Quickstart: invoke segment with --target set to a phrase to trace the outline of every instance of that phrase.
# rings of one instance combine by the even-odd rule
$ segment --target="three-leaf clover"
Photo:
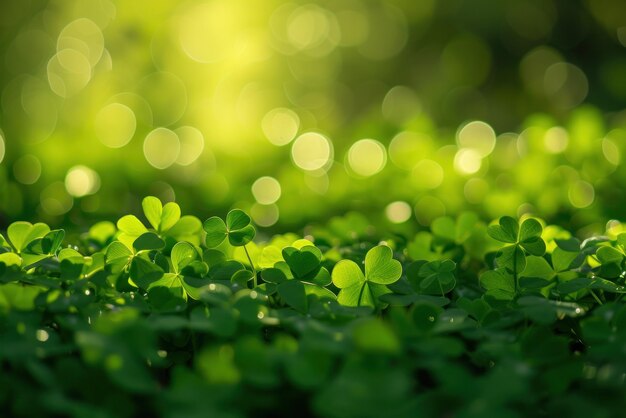
[[[158,279],[163,276],[164,270],[158,265],[153,262],[148,256],[152,251],[164,249],[165,243],[155,232],[145,232],[134,240],[129,247],[128,244],[117,241],[112,242],[106,249],[105,254],[105,268],[112,273],[117,274],[123,272],[128,272],[131,284],[140,287],[145,287],[146,284]]]
[[[487,231],[489,235],[496,240],[507,244],[499,250],[496,258],[496,262],[499,267],[503,267],[514,276],[514,281],[517,286],[517,276],[526,268],[526,254],[537,256],[542,256],[546,250],[546,246],[541,236],[543,229],[541,225],[536,219],[530,218],[526,219],[521,225],[513,218],[508,216],[500,217],[499,223],[488,227]]]
[[[626,233],[622,233],[616,238],[615,246],[605,245],[599,246],[596,251],[595,257],[601,265],[597,268],[599,276],[609,279],[615,279],[622,275],[626,258]]]
[[[233,246],[244,246],[251,241],[255,236],[256,232],[254,227],[251,223],[251,219],[246,213],[239,209],[233,209],[226,215],[226,222],[219,217],[215,216],[208,219],[204,222],[203,227],[206,233],[205,243],[210,249],[218,246],[228,237],[229,243]]]
[[[365,275],[357,264],[350,260],[339,261],[335,266],[332,272],[332,281],[340,290],[337,300],[342,304],[348,306],[367,306],[376,307],[381,305],[378,299],[381,295],[391,292],[386,285],[394,283],[401,277],[402,269],[400,262],[393,259],[392,249],[387,246],[381,245],[369,250],[365,258]]]
[[[164,273],[160,279],[151,282],[145,286],[149,292],[156,287],[165,287],[170,289],[170,293],[185,300],[189,297],[196,300],[200,299],[200,292],[203,283],[201,277],[209,271],[205,263],[199,262],[199,254],[194,246],[187,242],[179,242],[172,247],[171,256],[171,271]]]
[[[225,223],[220,217],[215,216],[208,219],[203,223],[203,228],[206,233],[205,243],[210,249],[219,246],[227,237],[230,244],[235,247],[243,247],[253,272],[254,284],[256,288],[257,280],[255,266],[245,245],[250,243],[256,235],[256,231],[249,216],[240,209],[233,209],[227,214]]]
[[[270,291],[275,286],[277,292],[288,305],[301,312],[306,312],[308,308],[308,295],[314,295],[320,298],[326,298],[335,299],[335,294],[324,287],[331,283],[332,279],[327,269],[321,266],[322,254],[318,248],[312,245],[307,245],[298,249],[294,247],[283,248],[282,255],[285,261],[279,261],[271,268],[265,269],[262,273],[262,278],[271,286],[267,286]]]
[[[444,296],[453,289],[456,283],[454,272],[456,265],[451,259],[431,261],[420,265],[415,263],[411,266],[419,267],[416,273],[414,268],[407,269],[407,276],[418,292],[422,294],[439,295]]]
[[[198,234],[201,228],[200,220],[193,216],[181,216],[181,211],[179,205],[174,202],[170,202],[163,205],[159,199],[152,196],[148,196],[142,200],[143,212],[154,231],[160,238],[172,237],[179,241],[184,240],[199,244]],[[142,235],[150,231],[135,215],[126,215],[119,219],[117,223],[117,227],[120,232],[117,239],[122,242],[131,249],[135,240]]]

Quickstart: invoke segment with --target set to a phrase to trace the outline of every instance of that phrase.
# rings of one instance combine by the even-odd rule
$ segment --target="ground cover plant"
[[[223,218],[182,216],[179,205],[148,197],[143,200],[143,214],[122,216],[117,223],[99,222],[80,235],[67,235],[42,223],[14,222],[0,238],[0,404],[5,417],[241,417],[245,416],[394,417],[514,417],[561,416],[602,417],[619,416],[626,406],[623,389],[626,372],[626,305],[622,302],[626,267],[626,234],[598,236],[581,242],[566,230],[533,217],[503,217],[488,223],[471,213],[436,219],[429,229],[410,235],[371,228],[362,214],[353,213],[301,231],[260,240],[247,213],[234,209]]]

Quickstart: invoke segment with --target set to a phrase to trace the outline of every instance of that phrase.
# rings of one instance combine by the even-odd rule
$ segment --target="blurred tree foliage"
[[[625,75],[626,19],[621,0],[391,1],[256,1],[232,0],[174,1],[32,0],[3,3],[0,15],[0,228],[17,219],[42,219],[54,225],[87,225],[92,219],[115,218],[119,213],[138,209],[141,195],[153,194],[168,202],[175,199],[197,214],[213,209],[224,213],[233,206],[246,208],[259,226],[283,230],[351,209],[361,210],[380,222],[428,224],[435,217],[471,209],[492,217],[533,213],[586,233],[603,230],[607,222],[623,216],[625,170],[620,163],[626,144]]]

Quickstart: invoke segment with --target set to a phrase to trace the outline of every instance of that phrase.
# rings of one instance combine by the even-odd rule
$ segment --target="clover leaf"
[[[581,252],[581,244],[579,240],[575,238],[570,238],[566,240],[555,240],[556,247],[551,254],[551,261],[555,271],[558,272],[564,272],[570,269],[578,268],[584,261],[585,257]]]
[[[489,236],[496,240],[506,244],[497,252],[496,259],[497,266],[505,268],[513,276],[513,280],[516,290],[518,283],[518,276],[526,267],[526,255],[541,256],[546,252],[546,245],[541,236],[543,229],[541,225],[536,219],[530,218],[526,219],[521,225],[513,218],[508,216],[500,217],[498,224],[489,226],[487,230]]]
[[[263,270],[262,275],[267,284],[268,293],[272,294],[274,287],[285,303],[297,310],[304,313],[308,311],[309,305],[308,297],[313,295],[321,299],[336,299],[334,293],[325,288],[332,280],[328,270],[321,266],[322,253],[318,248],[312,245],[307,245],[298,249],[294,247],[287,247],[283,249],[282,255],[285,260],[275,263],[274,267]]]
[[[595,254],[595,257],[600,264],[596,269],[601,277],[608,279],[616,279],[620,277],[624,271],[624,267],[626,259],[626,234],[620,234],[614,244],[616,246],[604,245],[598,247]]]
[[[60,248],[65,235],[65,230],[54,230],[47,233],[42,237],[34,239],[26,245],[22,253],[23,263],[24,267],[30,266],[40,261],[56,255]]]
[[[159,233],[166,231],[173,227],[179,220],[181,216],[180,206],[173,202],[166,203],[164,206],[158,198],[149,195],[148,197],[144,198],[142,202],[144,213],[149,222],[155,230]]]
[[[196,300],[200,298],[201,287],[205,284],[201,276],[208,272],[208,267],[202,262],[194,263],[200,258],[199,254],[194,246],[187,242],[179,242],[172,247],[171,258],[172,271],[164,273],[161,279],[150,282],[147,286],[148,291],[158,287],[164,287],[169,289],[170,293],[185,300],[189,297]]]
[[[283,249],[282,254],[284,259],[292,273],[294,278],[301,281],[308,282],[322,286],[326,286],[330,284],[332,280],[330,275],[327,269],[321,266],[322,254],[318,248],[312,245],[308,245],[298,249],[291,247],[287,247]]]
[[[479,221],[478,215],[472,212],[463,212],[455,221],[453,218],[446,216],[441,217],[434,220],[431,225],[431,229],[434,235],[456,243],[461,244],[469,238]]]
[[[246,213],[239,209],[233,209],[227,214],[225,223],[221,218],[215,216],[208,219],[203,223],[203,228],[207,234],[205,242],[208,248],[213,248],[218,246],[228,237],[229,243],[233,246],[244,246],[251,241],[255,237],[256,231],[254,227],[251,223],[251,219]]]
[[[161,238],[171,237],[177,241],[185,240],[196,244],[200,243],[198,236],[201,229],[201,224],[199,220],[192,216],[181,216],[180,206],[172,201],[163,205],[159,199],[153,196],[149,196],[143,199],[142,204],[144,214],[154,232]],[[134,241],[142,235],[148,232],[152,232],[134,215],[126,215],[119,219],[117,223],[117,227],[120,232],[117,239],[122,242],[132,249]]]
[[[10,225],[7,230],[7,234],[9,242],[16,253],[19,254],[33,241],[46,235],[51,230],[46,224],[40,223],[33,224],[26,222],[18,221],[20,222],[15,222]]]
[[[522,247],[529,254],[537,256],[541,256],[545,253],[546,247],[541,235],[543,229],[541,225],[536,219],[530,218],[526,219],[520,226],[514,218],[507,216],[501,217],[498,224],[489,226],[487,230],[488,234],[497,241]]]
[[[456,283],[454,272],[456,265],[452,260],[447,259],[445,260],[438,260],[432,261],[419,265],[419,269],[416,273],[413,269],[407,270],[407,275],[409,280],[418,293],[424,294],[444,296],[453,289]]]
[[[354,261],[346,260],[339,261],[335,266],[332,272],[332,280],[335,286],[340,289],[338,300],[342,305],[351,306],[366,306],[377,307],[381,305],[377,298],[391,291],[385,286],[396,282],[402,274],[402,268],[400,262],[394,260],[392,250],[387,246],[381,245],[371,249],[365,256],[365,274]]]
[[[246,213],[239,209],[233,209],[227,214],[225,223],[221,218],[215,216],[208,219],[203,223],[203,228],[206,233],[205,243],[210,249],[219,246],[228,237],[229,244],[235,247],[243,247],[245,253],[248,258],[253,274],[255,288],[257,284],[257,278],[255,265],[245,245],[249,243],[255,238],[256,231],[250,218]]]
[[[486,291],[487,296],[496,300],[510,301],[514,299],[516,291],[516,287],[512,275],[509,274],[501,268],[499,269],[485,271],[479,278],[479,281],[481,285]]]

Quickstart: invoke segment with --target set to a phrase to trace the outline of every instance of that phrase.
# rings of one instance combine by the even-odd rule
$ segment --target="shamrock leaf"
[[[199,220],[192,216],[185,216],[181,217],[181,211],[179,205],[173,202],[163,205],[157,197],[149,196],[142,200],[143,211],[146,218],[156,234],[161,238],[171,237],[177,241],[184,240],[199,244],[200,242],[198,238],[201,228],[201,224]],[[117,239],[122,242],[130,248],[133,248],[133,244],[137,238],[150,231],[135,215],[126,215],[119,219],[117,223],[117,227],[120,232]]]
[[[461,244],[467,240],[476,227],[479,221],[478,216],[472,212],[465,212],[458,216],[456,222],[452,217],[444,216],[436,219],[432,222],[431,229],[434,235],[456,243]]]
[[[165,242],[156,234],[152,232],[146,232],[137,238],[133,243],[133,248],[136,252],[145,251],[157,250],[161,249],[165,246]]]
[[[555,272],[545,258],[536,256],[530,256],[526,258],[527,263],[525,269],[520,274],[519,283],[521,288],[532,289],[541,289],[551,284],[552,279],[555,277]]]
[[[148,196],[142,200],[142,206],[146,217],[153,228],[159,233],[166,231],[173,227],[180,219],[181,215],[180,206],[173,202],[170,202],[165,205],[157,198],[152,196]]]
[[[487,230],[488,234],[497,241],[522,247],[528,253],[532,255],[541,256],[545,253],[546,247],[541,235],[543,229],[541,225],[536,219],[528,218],[519,226],[518,222],[513,218],[508,216],[500,217],[499,224],[489,226]]]
[[[515,288],[517,290],[518,276],[526,267],[526,255],[541,256],[546,252],[546,246],[541,236],[543,229],[541,225],[536,219],[530,218],[526,219],[520,226],[516,220],[511,217],[505,216],[500,218],[499,223],[488,227],[487,232],[493,239],[507,244],[498,251],[496,258],[496,263],[498,267],[504,268],[512,274]]]
[[[435,260],[441,258],[441,253],[432,249],[433,237],[430,233],[423,231],[417,233],[414,238],[412,242],[407,245],[407,251],[410,257],[414,260],[425,260],[430,261]]]
[[[330,284],[332,280],[328,270],[321,265],[322,252],[316,247],[309,244],[299,249],[292,247],[286,247],[281,254],[286,261],[280,261],[275,263],[274,267],[263,270],[262,277],[268,284],[267,288],[271,291],[274,287],[285,303],[300,312],[307,313],[309,306],[309,296],[314,296],[321,299],[327,298],[336,299],[335,294],[324,287]]]
[[[556,247],[553,251],[551,255],[552,264],[556,272],[563,272],[570,269],[578,268],[584,261],[584,255],[582,255],[580,248],[581,244],[579,240],[575,238],[571,238],[566,240],[555,240]]]
[[[207,234],[205,242],[208,248],[213,248],[218,246],[228,237],[229,243],[233,246],[243,246],[252,241],[256,233],[254,226],[251,223],[251,219],[246,213],[239,209],[233,209],[227,214],[225,223],[220,217],[212,217],[204,221],[203,228]]]
[[[65,230],[54,230],[47,233],[42,237],[30,241],[22,251],[23,265],[25,267],[31,266],[40,261],[56,255],[60,248],[65,235]]]
[[[157,287],[165,287],[169,289],[171,293],[186,300],[188,296],[197,301],[200,297],[202,287],[205,283],[201,276],[205,275],[208,271],[208,267],[203,262],[197,262],[199,255],[195,247],[191,244],[187,242],[179,242],[172,247],[171,256],[172,271],[164,273],[162,278],[152,282],[147,287],[148,292]]]
[[[424,294],[444,296],[453,289],[456,283],[454,272],[456,265],[452,260],[440,260],[432,261],[419,265],[419,269],[415,272],[416,268],[407,269],[407,275],[409,280],[418,293]]]
[[[603,245],[598,247],[595,254],[595,257],[600,264],[596,269],[601,277],[608,279],[616,279],[621,276],[624,270],[624,260],[626,260],[626,248],[624,247],[624,243],[626,234],[620,234],[615,242],[615,246],[608,245]]]
[[[10,225],[7,230],[8,239],[15,253],[19,254],[33,241],[46,235],[51,230],[46,224],[40,223],[32,224],[28,222],[23,222],[15,222]]]
[[[519,229],[519,225],[517,221],[513,218],[508,216],[504,216],[500,218],[498,225],[492,225],[488,227],[487,231],[490,236],[496,240],[501,242],[508,243],[516,243],[518,239]]]
[[[513,276],[509,274],[503,269],[496,269],[494,270],[488,270],[479,277],[479,281],[481,285],[486,291],[486,295],[493,299],[507,301],[513,300],[515,296],[516,290]]]
[[[284,259],[292,273],[294,278],[301,281],[308,282],[322,286],[326,286],[330,284],[332,280],[327,268],[321,267],[322,252],[316,247],[311,245],[307,245],[298,250],[293,247],[287,247],[283,249],[282,254]]]
[[[365,256],[365,275],[356,263],[350,260],[343,260],[337,263],[332,272],[332,281],[340,290],[338,297],[340,303],[347,306],[368,306],[375,307],[380,306],[378,298],[382,295],[390,292],[386,285],[396,282],[402,274],[401,263],[392,258],[392,251],[389,247],[383,245],[372,248]]]

